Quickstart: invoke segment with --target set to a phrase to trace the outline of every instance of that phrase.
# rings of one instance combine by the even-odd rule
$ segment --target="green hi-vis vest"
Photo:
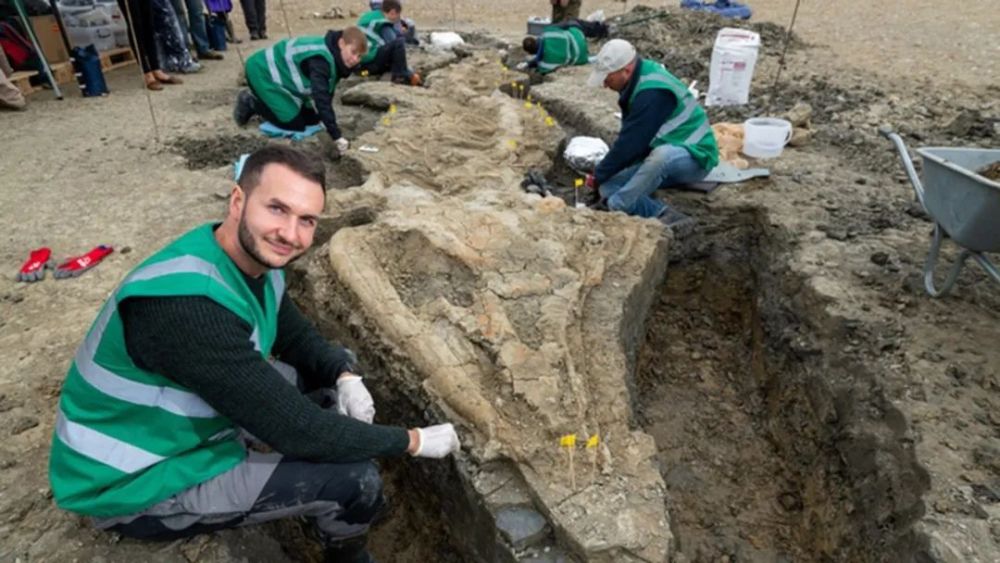
[[[682,82],[665,69],[662,65],[653,61],[644,59],[641,63],[638,82],[628,102],[629,107],[640,92],[651,89],[665,89],[671,91],[677,99],[677,105],[674,112],[659,129],[650,144],[652,148],[667,144],[685,147],[704,169],[709,170],[715,167],[719,160],[719,150],[712,130],[704,110]]]
[[[581,65],[587,64],[589,60],[587,41],[581,30],[575,27],[565,29],[555,26],[548,26],[543,29],[540,39],[542,52],[542,58],[539,62],[538,69],[541,74],[547,74],[562,66]]]
[[[358,21],[358,26],[366,36],[368,43],[368,51],[361,59],[361,64],[366,64],[374,60],[378,48],[386,44],[381,35],[383,27],[395,25],[386,18],[382,11],[378,10],[372,10],[361,15]]]
[[[97,517],[112,517],[138,512],[235,467],[247,454],[238,438],[238,428],[195,394],[164,376],[138,368],[127,353],[118,304],[131,297],[203,296],[211,299],[239,316],[253,327],[251,340],[264,358],[269,355],[277,333],[277,314],[285,284],[282,270],[271,270],[267,275],[263,308],[246,283],[239,269],[217,243],[210,224],[194,229],[149,258],[129,274],[104,305],[73,360],[61,392],[49,464],[49,477],[56,502],[62,509]]]
[[[257,51],[247,58],[246,65],[247,79],[254,91],[260,98],[276,115],[278,119],[285,122],[293,120],[300,112],[303,104],[310,100],[313,87],[322,87],[332,94],[338,82],[337,69],[334,57],[326,45],[324,36],[303,36],[279,41],[267,48]],[[312,85],[307,75],[302,74],[301,64],[306,58],[320,56],[330,64],[331,76],[329,84],[323,85]]]

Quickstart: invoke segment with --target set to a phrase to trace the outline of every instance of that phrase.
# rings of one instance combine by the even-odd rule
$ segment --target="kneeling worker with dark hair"
[[[325,205],[324,165],[292,148],[270,144],[250,156],[230,197],[227,216],[221,223],[200,225],[149,257],[130,273],[103,306],[75,356],[62,388],[50,458],[49,476],[56,503],[63,509],[92,517],[97,527],[137,539],[166,540],[292,516],[309,516],[323,542],[327,561],[369,562],[364,535],[384,504],[381,481],[372,457],[414,456],[440,459],[458,450],[459,440],[451,423],[415,429],[372,424],[375,409],[350,350],[327,343],[287,296],[283,269],[311,246],[318,218]],[[335,408],[325,409],[302,393],[335,388]],[[264,454],[249,446],[261,442],[274,450]]]
[[[342,154],[351,146],[338,127],[332,104],[334,92],[339,80],[345,79],[360,62],[360,57],[368,48],[366,37],[357,27],[349,27],[341,31],[330,31],[324,36],[305,36],[281,40],[271,46],[253,53],[246,61],[245,69],[249,90],[243,90],[238,94],[233,115],[237,124],[244,127],[255,114],[283,130],[302,131],[321,122]]]

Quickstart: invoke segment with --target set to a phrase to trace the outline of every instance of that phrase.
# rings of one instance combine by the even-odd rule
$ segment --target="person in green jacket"
[[[401,18],[402,6],[399,0],[384,0],[379,9],[369,11],[360,16],[357,25],[364,33],[368,41],[368,51],[361,57],[360,71],[369,75],[378,76],[390,71],[391,80],[396,83],[418,86],[422,84],[421,76],[408,67],[405,47],[407,38],[396,29]]]
[[[288,297],[284,267],[310,249],[326,200],[324,163],[285,145],[267,145],[248,157],[232,190],[224,221],[195,228],[152,255],[130,272],[103,306],[74,357],[60,394],[48,472],[55,501],[60,508],[90,517],[97,527],[137,539],[168,540],[292,516],[308,516],[324,545],[327,561],[369,561],[365,545],[366,529],[383,506],[382,483],[372,457],[412,456],[441,459],[459,449],[458,437],[451,423],[411,429],[372,423],[376,410],[354,353],[325,340]]]
[[[548,74],[563,66],[584,65],[589,61],[587,38],[603,38],[608,36],[608,26],[602,22],[591,22],[580,20],[570,20],[556,24],[546,26],[539,37],[529,35],[522,40],[522,49],[533,57],[517,66],[518,70],[537,69],[540,74]]]
[[[347,77],[359,63],[360,57],[367,49],[367,41],[360,29],[349,27],[341,31],[330,30],[325,36],[303,36],[282,40],[249,56],[244,64],[248,87],[238,94],[233,113],[234,121],[242,127],[255,115],[281,129],[298,132],[321,122],[341,153],[346,152],[350,144],[339,128],[332,104],[335,89],[339,81]]]
[[[718,163],[720,153],[705,111],[683,83],[657,62],[639,57],[635,49],[628,41],[613,39],[606,43],[592,62],[593,69],[587,84],[593,87],[603,86],[618,92],[622,119],[621,131],[609,151],[586,181],[588,187],[598,188],[608,209],[647,218],[657,218],[680,237],[690,233],[695,224],[694,219],[651,196],[657,189],[674,185],[700,182]]]

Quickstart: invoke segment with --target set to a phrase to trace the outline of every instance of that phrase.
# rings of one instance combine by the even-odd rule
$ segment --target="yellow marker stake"
[[[367,70],[362,70],[360,74],[363,78],[366,78],[368,75],[369,74]]]
[[[391,125],[391,119],[387,116],[386,116],[382,118],[382,123],[384,126],[388,126]]]
[[[508,147],[512,150],[516,150],[517,146],[517,141],[513,139],[511,139],[507,141]]]
[[[523,84],[519,84],[518,86],[519,94],[519,98],[524,98],[524,86]]]
[[[554,121],[552,117],[546,116],[545,119],[545,124],[550,127],[554,126]]]
[[[530,109],[534,106],[532,104],[530,101],[526,101],[524,105],[525,108]]]
[[[576,444],[576,434],[569,434],[561,437],[560,440],[560,445],[568,450],[568,458],[569,470],[571,481],[571,488],[575,493],[576,487],[574,465],[574,452]]]
[[[599,442],[599,436],[596,434],[589,437],[586,443],[587,450],[591,452],[592,470],[592,475],[591,484],[595,481],[598,470],[597,465],[597,449]]]
[[[394,114],[397,112],[397,108],[395,104],[390,104],[389,108],[388,110],[389,114]]]
[[[579,199],[579,191],[584,183],[583,179],[578,178],[574,180],[574,188],[575,186],[574,195],[574,208],[580,208]],[[590,441],[588,438],[587,446],[589,449],[590,445]]]

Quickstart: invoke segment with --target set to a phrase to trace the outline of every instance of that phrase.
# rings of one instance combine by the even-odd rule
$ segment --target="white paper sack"
[[[719,31],[713,49],[709,74],[709,87],[706,97],[706,106],[717,106],[740,105],[747,103],[760,41],[759,34],[747,30],[731,28],[724,28]]]
[[[445,32],[432,32],[430,38],[432,45],[441,49],[450,50],[459,45],[465,44],[461,36],[454,32],[447,31]]]
[[[563,153],[564,158],[571,168],[580,171],[591,171],[606,155],[609,151],[608,145],[600,138],[582,136],[578,136],[571,139]]]

